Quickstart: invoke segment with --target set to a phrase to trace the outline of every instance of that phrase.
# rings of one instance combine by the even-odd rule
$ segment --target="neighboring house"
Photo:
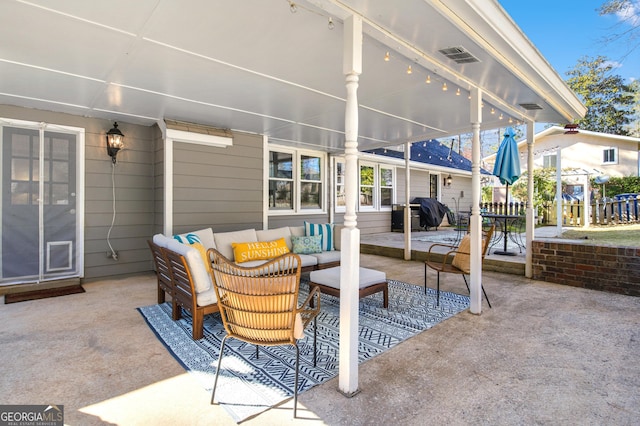
[[[552,126],[536,134],[533,150],[534,156],[534,168],[556,167],[560,152],[560,167],[562,171],[562,178],[567,187],[566,191],[573,195],[580,195],[587,189],[583,187],[587,179],[599,176],[619,177],[632,176],[640,176],[640,138],[580,130],[576,133],[567,133],[565,128],[558,126]],[[528,162],[528,148],[526,138],[518,143],[521,167],[523,173],[527,170]],[[487,169],[492,170],[495,159],[495,154],[484,158]],[[496,186],[501,184],[495,179]]]

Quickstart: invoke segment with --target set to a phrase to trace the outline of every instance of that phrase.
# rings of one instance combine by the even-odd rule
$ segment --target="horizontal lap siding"
[[[175,233],[210,227],[216,232],[222,232],[250,228],[262,229],[263,190],[262,186],[263,174],[263,158],[262,137],[253,135],[233,134],[233,146],[224,148],[210,147],[196,144],[174,143],[173,222]]]
[[[108,248],[107,237],[113,214],[112,181],[112,162],[105,149],[105,134],[113,125],[113,121],[34,109],[27,109],[0,104],[0,117],[84,128],[85,132],[85,173],[84,262],[84,277],[86,281],[138,273],[151,270],[151,260],[146,240],[152,235],[154,214],[153,168],[154,148],[153,138],[156,132],[151,127],[119,122],[119,128],[125,136],[125,148],[118,153],[115,171],[116,205],[116,220],[110,236],[110,243],[118,253],[118,261],[107,257]]]
[[[389,232],[391,225],[391,211],[381,211],[379,212],[361,212],[357,213],[357,227],[360,229],[361,235]],[[335,215],[335,223],[344,224],[344,213],[339,213]]]
[[[287,226],[303,226],[305,221],[313,223],[328,223],[329,219],[327,214],[321,214],[307,215],[302,214],[298,215],[273,216],[269,217],[269,221],[268,228],[273,229],[282,227]],[[333,222],[336,223],[342,223],[340,222]]]
[[[84,126],[86,130],[85,175],[85,279],[89,281],[109,277],[123,276],[148,271],[153,267],[146,242],[153,233],[155,200],[154,185],[154,155],[155,145],[153,139],[156,133],[153,127],[135,125],[127,123],[119,123],[119,128],[125,136],[125,148],[118,153],[114,176],[115,184],[116,218],[108,240],[118,255],[117,261],[106,256],[110,250],[107,239],[113,215],[113,199],[111,175],[112,167],[111,159],[106,154],[104,132],[112,127],[113,123],[101,120],[87,119]],[[99,128],[93,128],[95,120],[99,122]]]

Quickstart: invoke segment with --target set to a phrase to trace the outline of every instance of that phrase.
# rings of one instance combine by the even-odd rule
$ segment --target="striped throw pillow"
[[[181,243],[189,245],[195,243],[201,243],[201,241],[197,234],[191,233],[187,233],[189,234],[175,235],[172,237]]]
[[[334,247],[333,240],[334,226],[332,223],[318,224],[311,223],[304,221],[305,233],[306,236],[315,236],[320,235],[322,238],[321,245],[322,251],[333,251]]]

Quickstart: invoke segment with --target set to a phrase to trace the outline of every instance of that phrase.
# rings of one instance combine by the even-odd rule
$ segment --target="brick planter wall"
[[[640,247],[618,247],[596,246],[587,242],[573,241],[562,241],[542,239],[533,241],[533,278],[539,280],[572,286],[635,296],[640,296]]]

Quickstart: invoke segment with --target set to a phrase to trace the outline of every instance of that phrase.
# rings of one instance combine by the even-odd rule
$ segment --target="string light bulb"
[[[406,72],[408,73],[406,74],[410,74],[408,75],[412,74],[412,69],[411,65],[409,65]]]
[[[430,84],[431,82],[431,76],[429,75],[427,75],[425,82],[426,84]]]
[[[499,116],[499,119],[502,120],[504,118],[502,112]]]
[[[457,88],[456,92],[456,96],[460,96],[461,93],[460,88]]]
[[[447,91],[448,89],[446,82],[444,82],[442,87],[442,91]]]
[[[494,115],[495,113],[495,109],[493,108],[491,108],[491,114]]]
[[[387,51],[384,57],[384,61],[387,62],[391,61],[390,60],[390,53]]]
[[[510,124],[513,123],[513,120],[510,116],[508,121]]]
[[[292,13],[296,13],[297,11],[297,6],[293,1],[289,1],[290,11]]]
[[[332,17],[329,17],[328,20],[328,26],[329,30],[333,30],[335,28],[335,24],[333,22]]]

